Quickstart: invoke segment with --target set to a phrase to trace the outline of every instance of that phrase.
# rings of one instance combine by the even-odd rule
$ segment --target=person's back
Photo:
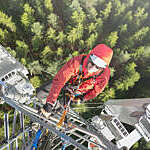
[[[47,111],[53,110],[51,109],[55,104],[56,102],[61,90],[68,91],[75,97],[74,100],[75,102],[78,98],[82,101],[86,101],[92,99],[98,95],[103,91],[109,80],[110,76],[110,71],[109,67],[108,67],[112,57],[113,53],[112,49],[103,44],[99,44],[93,49],[92,49],[88,55],[80,55],[75,57],[70,60],[61,68],[53,79],[49,94],[47,97],[45,107],[44,105],[44,109]]]

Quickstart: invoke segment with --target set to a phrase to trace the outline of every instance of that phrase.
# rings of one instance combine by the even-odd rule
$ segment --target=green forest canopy
[[[109,84],[102,94],[98,97],[105,101],[111,98],[144,97],[148,97],[150,95],[148,91],[149,87],[147,80],[149,80],[150,69],[149,65],[150,51],[150,2],[146,0],[101,0],[61,0],[61,4],[59,0],[29,0],[31,1],[23,0],[7,0],[1,1],[0,10],[0,40],[2,45],[15,57],[24,65],[27,67],[30,72],[30,80],[35,87],[36,88],[40,86],[45,80],[52,79],[53,77],[61,66],[72,57],[83,53],[87,53],[95,46],[100,43],[106,44],[112,48],[114,52],[113,59],[110,66],[111,68],[111,78]],[[141,83],[145,84],[141,87]]]
[[[146,0],[68,0],[2,0],[0,2],[0,43],[19,61],[28,68],[30,75],[30,80],[36,89],[47,80],[52,79],[61,66],[72,57],[83,53],[87,53],[95,46],[100,43],[106,44],[112,48],[114,52],[113,59],[110,65],[111,71],[111,78],[109,83],[105,90],[97,98],[105,101],[111,98],[125,98],[146,97],[150,96],[149,88],[150,90],[150,60],[150,1]]]

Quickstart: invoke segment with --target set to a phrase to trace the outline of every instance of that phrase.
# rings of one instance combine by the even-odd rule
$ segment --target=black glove
[[[49,103],[46,103],[43,107],[43,108],[47,113],[51,113],[53,109],[53,105]]]

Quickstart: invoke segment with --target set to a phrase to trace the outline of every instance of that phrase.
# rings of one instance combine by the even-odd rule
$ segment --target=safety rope
[[[96,107],[84,107],[85,110],[86,109],[97,109],[105,107],[103,106],[98,106]],[[71,109],[76,110],[77,110],[84,109],[79,107],[77,107],[79,108],[75,107]]]

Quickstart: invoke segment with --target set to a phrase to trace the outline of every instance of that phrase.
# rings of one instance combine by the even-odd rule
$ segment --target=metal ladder
[[[13,116],[14,114],[13,118],[13,122],[10,126],[10,123],[9,114],[8,113],[4,113],[4,140],[2,141],[1,142],[0,150],[5,150],[3,149],[12,150],[16,149],[17,150],[22,149],[22,150],[26,149],[26,148],[29,144],[30,143],[29,139],[31,138],[30,136],[31,128],[30,126],[26,126],[25,128],[24,119],[24,115],[23,113],[16,110],[15,109]],[[10,127],[11,125],[12,127],[12,131],[10,131]],[[17,119],[18,116],[19,120]],[[19,124],[18,122],[19,121]],[[22,144],[19,144],[20,143]]]
[[[55,138],[52,139],[47,142],[52,146],[44,149],[50,149],[55,150],[61,147],[64,140],[67,144],[67,145],[66,149],[71,150],[75,150],[79,149],[83,150],[87,150],[88,148],[89,143],[93,143],[95,145],[101,150],[118,150],[118,148],[112,143],[105,138],[100,132],[98,134],[97,132],[92,125],[88,122],[87,122],[72,110],[67,114],[68,122],[69,123],[71,123],[71,126],[66,128],[65,123],[61,129],[56,128],[56,126],[60,119],[62,114],[58,113],[52,117],[48,119],[45,118],[40,116],[39,115],[35,109],[28,106],[20,103],[16,101],[12,101],[11,99],[7,98],[5,98],[5,102],[16,109],[18,111],[23,113],[20,113],[26,115],[34,122],[38,122],[40,125],[49,130],[50,134],[53,134]],[[25,130],[23,120],[23,115],[20,115],[21,124],[22,130],[22,135],[21,133],[22,139],[22,145],[24,148],[24,150],[28,150],[30,145],[26,145],[26,140],[25,135],[32,129],[30,128]],[[11,144],[10,140],[7,140],[7,145],[7,146],[4,147],[9,147],[8,145],[11,145]],[[6,133],[7,137],[7,139],[11,139],[9,138],[8,127]],[[13,141],[18,139],[20,135],[20,133],[18,136],[14,137]],[[56,145],[50,144],[51,143],[56,143],[54,142],[58,140],[60,141],[55,144]],[[96,141],[91,140],[93,137]],[[30,138],[27,135],[28,139]],[[14,125],[15,127],[15,123],[13,123]],[[31,137],[33,138],[31,141],[35,138]],[[14,117],[15,119],[15,114]],[[8,120],[7,123],[8,125]]]

